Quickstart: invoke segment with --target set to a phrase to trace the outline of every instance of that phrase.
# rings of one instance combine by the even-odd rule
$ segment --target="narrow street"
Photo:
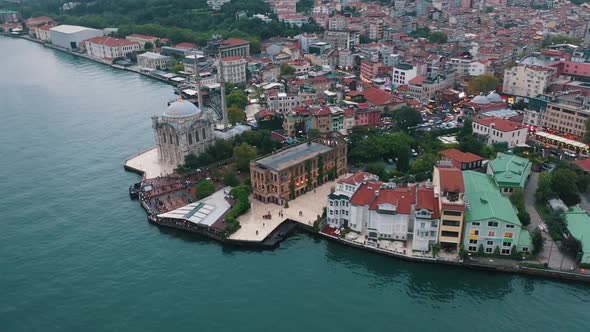
[[[576,265],[572,258],[562,254],[555,243],[551,238],[547,232],[541,232],[544,239],[544,246],[542,251],[538,256],[539,261],[542,263],[548,263],[548,266],[553,269],[560,269],[566,271],[572,270]],[[529,212],[531,219],[531,223],[527,228],[531,233],[543,222],[535,207],[535,194],[538,184],[539,173],[533,171],[525,188],[525,202],[528,213]]]

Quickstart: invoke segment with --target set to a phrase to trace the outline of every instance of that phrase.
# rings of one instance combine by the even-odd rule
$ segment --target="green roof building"
[[[463,176],[465,187],[465,198],[467,202],[467,210],[465,216],[465,229],[463,243],[464,247],[470,252],[476,252],[481,244],[486,254],[492,254],[497,246],[500,250],[502,255],[510,255],[513,246],[517,246],[517,251],[530,252],[532,248],[531,236],[526,229],[522,229],[516,210],[507,198],[501,194],[493,178],[489,175],[472,171],[464,171]]]
[[[566,221],[568,230],[571,235],[576,239],[581,242],[582,246],[581,253],[581,264],[590,264],[590,217],[587,212],[577,206],[572,208],[567,212],[566,211],[563,215]]]
[[[491,175],[496,185],[502,193],[511,193],[516,188],[524,189],[529,176],[531,172],[532,163],[527,159],[523,158],[507,153],[498,153],[497,158],[489,162],[487,168],[487,174]]]

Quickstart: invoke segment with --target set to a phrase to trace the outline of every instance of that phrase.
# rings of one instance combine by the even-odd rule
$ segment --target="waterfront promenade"
[[[174,167],[170,165],[162,164],[158,162],[157,147],[153,147],[145,151],[135,154],[124,161],[124,168],[137,173],[142,173],[145,179],[151,179],[163,176],[174,174]]]
[[[289,201],[288,208],[275,204],[270,203],[266,204],[254,199],[250,196],[251,207],[249,211],[238,218],[242,227],[228,238],[233,240],[250,241],[261,241],[267,237],[277,227],[285,220],[291,220],[311,228],[318,215],[321,216],[327,203],[327,196],[335,185],[337,180],[326,183],[307,193]],[[265,219],[264,216],[270,214],[271,219]]]

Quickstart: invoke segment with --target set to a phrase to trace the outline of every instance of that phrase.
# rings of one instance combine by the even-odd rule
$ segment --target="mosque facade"
[[[152,121],[158,157],[158,163],[177,166],[183,163],[185,158],[188,154],[193,154],[198,155],[214,142],[214,121],[211,116],[210,112],[204,112],[198,107],[191,102],[186,100],[179,100],[170,104],[161,116],[153,116]]]

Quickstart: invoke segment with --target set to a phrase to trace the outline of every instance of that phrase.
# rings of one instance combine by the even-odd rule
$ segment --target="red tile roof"
[[[412,205],[415,201],[415,187],[405,187],[403,188],[387,189],[383,189],[379,190],[379,195],[375,197],[375,198],[370,206],[369,210],[378,210],[379,205],[388,203],[396,206],[396,213],[401,214],[410,214]]]
[[[139,43],[130,41],[126,39],[117,38],[102,36],[97,36],[99,37],[95,37],[85,40],[88,42],[96,44],[103,45],[109,47],[117,47],[135,45],[139,45]]]
[[[383,90],[377,88],[371,87],[362,92],[365,98],[369,103],[380,106],[390,104],[394,101],[394,96],[391,94]]]
[[[354,185],[361,183],[364,179],[372,177],[373,175],[369,173],[361,171],[359,171],[354,174],[344,179],[338,181],[338,183],[342,183]]]
[[[574,161],[575,164],[579,166],[579,167],[587,172],[589,172],[590,170],[590,158],[586,158],[588,159],[583,159]]]
[[[184,42],[177,44],[174,46],[175,48],[188,49],[197,49],[198,47],[197,45],[192,43],[187,42]]]
[[[409,81],[409,84],[418,85],[422,85],[426,78],[423,76],[419,75]]]
[[[222,59],[224,62],[235,61],[242,59],[244,57],[238,56],[230,56],[226,57],[223,57]]]
[[[236,46],[248,44],[250,43],[249,41],[240,39],[230,39],[223,41],[222,45],[223,44],[225,46]]]
[[[456,192],[464,193],[465,191],[463,178],[462,173],[459,169],[456,168],[438,167],[441,190],[443,191]]]
[[[484,126],[489,127],[493,124],[495,125],[494,129],[504,132],[507,132],[522,129],[527,127],[519,123],[512,121],[496,117],[488,118],[478,119],[473,122]]]
[[[441,151],[440,150],[441,155],[442,155],[450,159],[458,161],[462,163],[469,163],[481,160],[485,159],[484,158],[469,152],[466,153],[459,150],[452,148],[454,149],[449,149]]]
[[[350,202],[355,205],[360,206],[369,205],[373,200],[375,191],[380,189],[382,182],[378,181],[376,182],[367,182],[366,184],[362,184],[354,194],[351,198]]]
[[[436,219],[440,218],[440,214],[438,200],[434,195],[434,191],[433,188],[420,187],[417,191],[416,210],[422,209],[426,209],[432,212],[432,219]]]
[[[132,34],[127,36],[128,37],[141,39],[148,40],[155,40],[159,39],[158,37],[146,35],[136,34]]]

